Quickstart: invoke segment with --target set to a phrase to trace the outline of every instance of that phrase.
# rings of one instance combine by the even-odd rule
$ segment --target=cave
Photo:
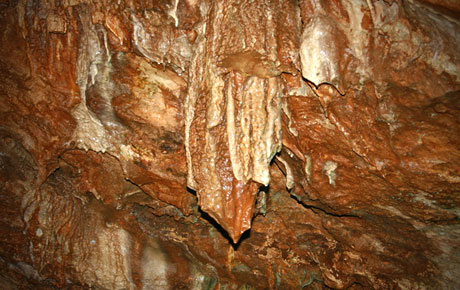
[[[451,0],[89,0],[0,0],[0,289],[168,289],[227,290],[272,289],[460,289],[460,2]]]

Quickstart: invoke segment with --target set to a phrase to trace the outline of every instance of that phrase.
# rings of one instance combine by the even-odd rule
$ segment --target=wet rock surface
[[[460,256],[460,6],[454,1],[322,1],[318,0],[240,1],[177,0],[153,1],[19,1],[0,1],[0,284],[6,289],[459,289]]]

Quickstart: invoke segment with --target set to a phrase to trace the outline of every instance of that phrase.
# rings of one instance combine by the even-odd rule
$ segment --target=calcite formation
[[[0,1],[0,284],[2,289],[434,289],[459,289],[460,257],[460,6],[456,1],[440,0],[333,0],[222,0],[98,1],[80,0],[46,1]]]
[[[269,166],[274,155],[280,151],[282,145],[281,110],[282,83],[278,66],[293,64],[290,62],[281,64],[279,50],[284,49],[283,44],[279,45],[278,27],[286,29],[286,24],[277,12],[281,9],[282,3],[215,1],[208,7],[207,18],[200,28],[196,41],[189,74],[189,87],[185,105],[185,143],[187,150],[188,174],[188,186],[196,190],[201,208],[217,220],[236,243],[244,231],[250,228],[255,206],[255,199],[259,184],[268,186],[270,179]],[[300,20],[293,7],[292,3],[285,1],[289,12],[284,15],[289,19]],[[288,49],[295,46],[287,39]],[[254,29],[261,33],[253,33]],[[291,51],[285,53],[294,55]]]

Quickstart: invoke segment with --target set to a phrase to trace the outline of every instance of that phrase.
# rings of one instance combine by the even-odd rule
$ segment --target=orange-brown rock
[[[80,0],[46,1],[0,1],[0,289],[459,289],[460,209],[460,30],[458,2],[448,0],[379,1],[267,0],[242,1],[228,0],[94,1]]]

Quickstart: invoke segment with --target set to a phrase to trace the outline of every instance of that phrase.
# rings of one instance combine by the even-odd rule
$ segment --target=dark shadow
[[[236,251],[242,242],[244,240],[248,239],[250,236],[250,229],[243,233],[238,242],[235,244],[232,239],[229,235],[226,230],[222,228],[223,227],[216,222],[210,215],[203,211],[202,211],[200,207],[199,212],[200,213],[202,218],[208,222],[215,228],[216,228],[219,233],[230,243],[235,251]]]
[[[188,187],[186,187],[187,192],[195,196],[197,196],[196,191]]]
[[[267,195],[269,192],[269,187],[270,189],[269,185],[265,186],[266,185],[262,185],[259,187],[259,191],[261,192],[265,192]]]

